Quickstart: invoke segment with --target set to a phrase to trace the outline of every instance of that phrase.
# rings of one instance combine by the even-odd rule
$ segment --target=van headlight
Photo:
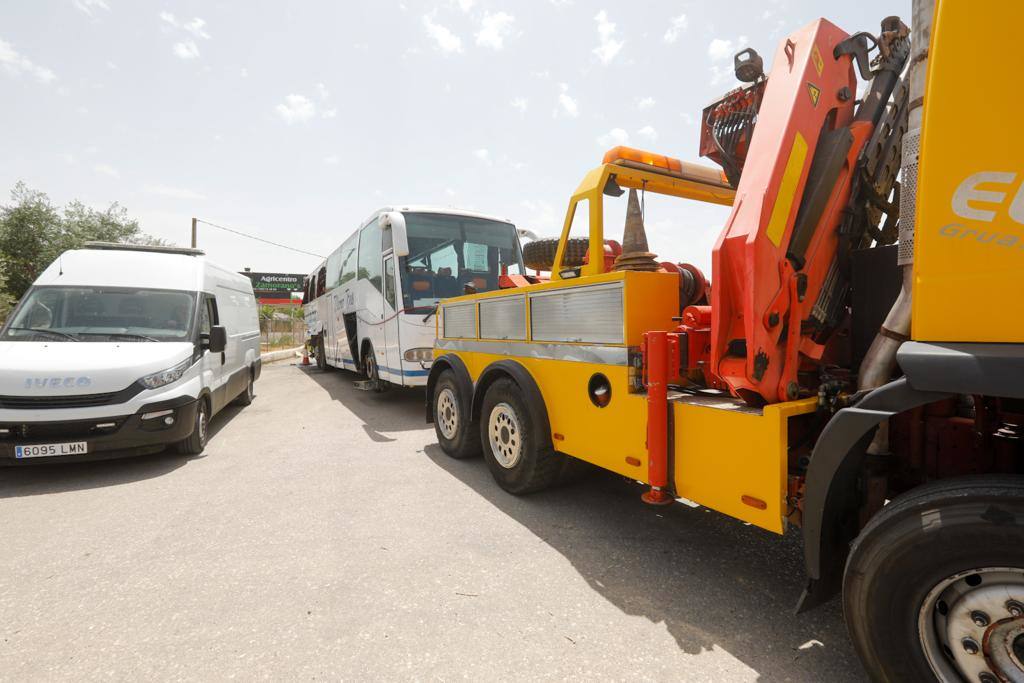
[[[433,349],[428,347],[424,348],[415,348],[406,350],[404,354],[404,359],[409,362],[422,362],[420,363],[431,362],[433,359]]]
[[[155,389],[177,381],[186,372],[193,362],[192,358],[188,358],[173,367],[142,377],[138,380],[146,389]]]

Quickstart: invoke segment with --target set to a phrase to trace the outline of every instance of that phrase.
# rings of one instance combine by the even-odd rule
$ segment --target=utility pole
[[[191,224],[191,247],[196,249],[197,245],[197,218],[193,217]]]

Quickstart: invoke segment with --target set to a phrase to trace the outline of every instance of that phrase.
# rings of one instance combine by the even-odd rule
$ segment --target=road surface
[[[781,539],[700,508],[643,506],[637,485],[600,473],[574,484],[519,499],[495,486],[482,460],[454,461],[442,454],[425,419],[421,392],[397,391],[378,395],[355,390],[351,374],[278,364],[265,367],[253,406],[228,409],[215,419],[207,452],[197,459],[165,454],[129,460],[0,470],[0,678],[7,680],[96,678],[151,679],[603,679],[715,681],[863,681],[835,602],[803,616],[792,614],[803,576],[798,534]]]

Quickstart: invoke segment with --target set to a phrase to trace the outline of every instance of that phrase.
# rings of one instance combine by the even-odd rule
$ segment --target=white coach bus
[[[366,221],[307,278],[304,310],[309,344],[319,368],[344,368],[362,373],[369,381],[369,388],[380,389],[389,384],[401,386],[424,386],[429,373],[436,331],[434,316],[437,301],[473,291],[480,292],[498,289],[500,274],[524,274],[521,250],[516,227],[507,220],[462,210],[412,206],[380,209]]]

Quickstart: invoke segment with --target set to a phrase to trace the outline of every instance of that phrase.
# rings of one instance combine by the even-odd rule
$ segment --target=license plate
[[[87,442],[74,442],[70,443],[47,444],[27,445],[16,445],[15,450],[16,458],[50,457],[59,456],[78,455],[87,453],[88,449]]]

